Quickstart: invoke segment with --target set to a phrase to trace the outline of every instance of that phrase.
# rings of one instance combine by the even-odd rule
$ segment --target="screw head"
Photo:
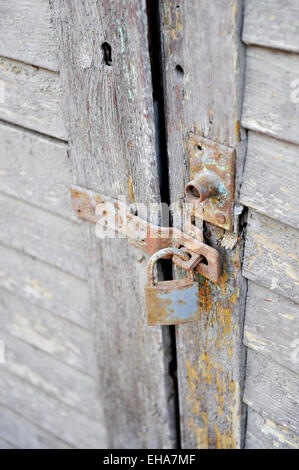
[[[226,218],[224,214],[219,212],[215,214],[215,218],[217,223],[221,224],[225,224],[226,220]]]

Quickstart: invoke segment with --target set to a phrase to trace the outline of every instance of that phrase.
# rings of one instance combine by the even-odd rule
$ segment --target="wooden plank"
[[[56,314],[86,328],[91,328],[89,305],[89,297],[86,282],[78,279],[47,264],[15,250],[0,245],[0,287],[14,294],[17,292],[19,296],[23,297],[34,304],[51,311]]]
[[[249,282],[248,293],[246,303],[246,311],[244,337],[245,345],[289,368],[295,372],[299,373],[299,354],[297,359],[296,347],[299,352],[299,310],[298,305],[287,299],[255,283]]]
[[[7,407],[0,404],[0,437],[10,442],[12,446],[23,449],[72,449],[69,445],[26,419],[20,414],[16,413]]]
[[[299,270],[298,247],[298,231],[289,226],[283,224],[250,210],[248,216],[248,220],[243,267],[243,275],[249,279],[275,291],[279,294],[288,297],[293,301],[299,303],[299,279],[298,274]]]
[[[258,0],[247,0],[245,3],[243,38],[246,44],[252,44],[290,51],[295,52],[299,52],[298,38],[299,30],[299,6],[297,0],[265,0],[262,2]]]
[[[103,426],[100,422],[85,416],[74,409],[64,404],[14,375],[10,374],[4,367],[1,371],[0,380],[0,403],[10,408],[17,413],[19,413],[34,424],[49,432],[72,447],[83,448],[106,448],[105,441],[105,432]]]
[[[268,359],[264,356],[248,349],[246,379],[244,397],[245,403],[257,411],[262,413],[276,423],[285,427],[292,433],[299,435],[299,386],[298,375],[288,369],[284,368],[275,362]]]
[[[159,201],[159,185],[155,146],[155,130],[147,30],[146,5],[144,0],[100,2],[93,0],[84,0],[80,2],[65,2],[61,0],[52,0],[52,6],[55,30],[59,40],[60,69],[68,114],[70,134],[70,151],[75,166],[78,185],[115,197],[121,194],[129,196],[129,202],[147,203]],[[95,324],[103,402],[106,418],[109,448],[170,448],[174,446],[176,432],[173,417],[174,404],[171,380],[168,369],[170,350],[168,330],[146,326],[143,288],[145,281],[145,258],[134,248],[129,246],[126,240],[117,239],[102,241],[95,238],[94,227],[90,227],[89,238],[90,258],[90,291],[93,301],[93,309],[96,313]],[[139,215],[146,218],[146,210],[139,209]],[[111,60],[107,51],[111,45]]]
[[[82,279],[86,279],[86,262],[85,251],[82,228],[79,224],[39,209],[33,206],[11,197],[0,193],[0,209],[2,216],[0,220],[0,241],[5,244],[13,247],[39,259],[77,276]]]
[[[56,44],[54,38],[53,29],[50,20],[49,4],[47,0],[10,0],[9,2],[1,1],[0,34],[0,55],[6,57],[14,59],[48,69],[58,71],[56,52]]]
[[[296,54],[281,52],[255,47],[247,47],[246,79],[242,120],[242,125],[249,129],[264,133],[277,138],[294,143],[299,143],[298,125],[299,115],[299,108],[291,97],[295,90],[291,86],[294,80],[297,80],[299,75],[299,56]]]
[[[5,369],[23,380],[31,384],[69,406],[77,409],[82,413],[95,419],[103,420],[103,417],[99,401],[99,393],[97,381],[89,376],[64,364],[58,360],[26,343],[11,336],[0,328],[0,338],[5,344]]]
[[[268,215],[278,220],[299,229],[299,210],[297,196],[297,183],[299,179],[299,170],[298,166],[299,156],[299,146],[280,141],[259,133],[249,132],[248,137],[248,145],[240,199],[241,203],[254,209],[263,214]]]
[[[65,128],[65,122],[61,110],[61,102],[62,92],[60,84],[60,78],[58,74],[34,66],[21,63],[2,57],[0,60],[0,83],[4,90],[4,100],[0,101],[0,119],[61,139],[67,140],[67,134]]]
[[[236,186],[238,191],[244,156],[245,135],[240,130],[240,113],[242,92],[243,54],[240,38],[242,11],[242,2],[230,0],[176,2],[166,0],[161,3],[161,26],[162,32],[165,93],[166,123],[171,203],[180,200],[184,194],[184,187],[188,178],[186,138],[191,131],[237,150]],[[178,379],[179,383],[182,448],[233,448],[242,446],[243,427],[242,394],[244,354],[241,339],[245,292],[245,282],[240,273],[242,246],[231,233],[232,249],[225,250],[224,231],[208,224],[205,241],[220,250],[223,266],[222,275],[218,285],[200,278],[202,317],[199,321],[177,327]]]
[[[0,438],[0,448],[1,450],[16,449],[16,447],[15,446]]]
[[[67,145],[49,138],[43,137],[31,132],[24,131],[13,126],[0,123],[0,191],[33,204],[47,210],[75,220],[72,210],[69,191],[69,187],[73,182],[72,165],[67,152]]]
[[[48,354],[62,362],[71,366],[75,369],[83,372],[93,377],[97,377],[96,371],[94,337],[93,339],[93,333],[75,324],[57,316],[46,310],[34,305],[23,298],[18,297],[15,292],[12,294],[0,289],[0,300],[1,328],[7,332],[12,336],[21,340]]]
[[[293,434],[286,428],[273,422],[268,418],[261,415],[249,407],[247,415],[246,444],[246,449],[299,449],[299,437]]]

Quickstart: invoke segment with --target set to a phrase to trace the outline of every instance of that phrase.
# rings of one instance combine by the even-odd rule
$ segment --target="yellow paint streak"
[[[187,384],[188,390],[187,395],[187,399],[190,404],[192,411],[193,415],[199,415],[200,410],[199,401],[197,397],[198,391],[199,380],[199,376],[197,370],[193,367],[191,365],[189,361],[187,359],[186,363],[187,377]]]
[[[207,425],[203,427],[197,426],[195,424],[192,418],[191,417],[188,421],[188,427],[194,432],[196,440],[196,448],[199,449],[208,449],[209,447],[208,434],[208,429]]]
[[[236,447],[233,435],[231,433],[231,429],[226,432],[221,433],[215,422],[214,427],[216,438],[216,449],[233,449]]]
[[[222,333],[223,335],[227,336],[231,335],[232,331],[231,326],[231,311],[230,307],[224,307],[219,300],[216,304],[216,315],[217,321],[220,327],[221,327]]]
[[[235,134],[237,142],[240,142],[240,122],[238,119],[235,123]]]
[[[135,201],[133,187],[133,182],[132,177],[129,173],[128,178],[128,189],[129,200],[132,205]]]
[[[224,265],[223,270],[223,271],[218,284],[221,289],[221,292],[224,297],[226,294],[226,285],[228,278],[228,274],[225,268],[226,268]]]

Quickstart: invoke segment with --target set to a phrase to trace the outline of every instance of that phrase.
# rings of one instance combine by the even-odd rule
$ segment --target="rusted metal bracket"
[[[235,175],[235,151],[231,148],[217,143],[192,133],[190,133],[187,139],[187,145],[189,157],[190,171],[191,181],[186,185],[185,192],[186,199],[194,205],[196,215],[206,221],[228,230],[233,230],[234,179]]]
[[[148,253],[152,254],[164,248],[171,247],[179,248],[183,247],[192,252],[202,255],[203,259],[194,269],[194,271],[215,282],[218,282],[220,275],[220,263],[218,251],[190,235],[172,227],[161,227],[146,221],[132,213],[130,208],[122,201],[99,194],[79,186],[71,186],[71,194],[73,209],[77,216],[87,221],[92,222],[108,230],[112,230],[118,234],[119,238],[127,238],[130,243]]]

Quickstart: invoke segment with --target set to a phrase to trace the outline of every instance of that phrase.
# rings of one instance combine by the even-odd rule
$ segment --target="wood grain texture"
[[[146,203],[159,201],[159,183],[155,147],[155,134],[150,65],[147,37],[146,5],[144,0],[100,2],[89,0],[78,2],[65,2],[61,0],[51,0],[55,30],[59,40],[59,50],[60,68],[68,115],[71,156],[76,170],[76,183],[114,197],[123,194],[129,197],[130,202]],[[143,294],[145,279],[145,258],[135,249],[128,246],[126,240],[96,240],[93,226],[89,230],[90,289],[95,320],[102,398],[105,411],[109,448],[170,448],[174,446],[176,432],[173,420],[173,399],[168,367],[170,359],[168,330],[163,331],[160,327],[146,327],[145,322],[145,310]],[[103,43],[111,45],[111,60],[105,57]],[[140,217],[146,217],[146,211],[139,210]]]
[[[278,425],[268,418],[263,416],[249,407],[247,415],[246,444],[246,449],[299,449],[299,437],[291,433],[288,429],[281,425]]]
[[[189,178],[186,138],[191,131],[237,150],[236,187],[238,192],[244,157],[244,132],[240,131],[240,121],[243,67],[244,63],[240,35],[243,3],[232,0],[207,2],[201,1],[178,2],[165,0],[161,2],[161,22],[163,53],[166,123],[171,203],[182,199],[185,185]],[[221,247],[225,231],[208,225],[205,235],[206,242],[219,249],[222,260],[222,275],[218,285],[200,278],[201,304],[201,320],[177,327],[178,380],[179,384],[182,447],[187,448],[233,448],[242,446],[243,416],[241,395],[243,379],[244,358],[241,338],[245,292],[245,282],[240,273],[240,263],[242,252],[242,243],[235,238],[232,251]]]
[[[73,182],[72,165],[68,155],[66,144],[52,139],[40,136],[32,132],[23,130],[10,125],[0,123],[0,191],[62,216],[75,220],[71,205],[69,188]]]
[[[297,0],[265,0],[262,2],[259,0],[246,0],[244,18],[243,39],[246,44],[252,44],[295,52],[299,52],[298,38],[299,30],[299,6]]]
[[[298,375],[291,371],[268,359],[264,356],[248,349],[247,360],[246,381],[245,386],[244,399],[245,403],[279,425],[283,426],[296,435],[299,436],[299,388]]]
[[[105,430],[100,422],[90,418],[63,403],[7,371],[5,367],[1,366],[0,385],[0,402],[5,406],[20,414],[37,426],[50,433],[55,437],[63,441],[69,446],[79,448],[105,448]]]
[[[299,271],[298,246],[298,231],[291,227],[269,218],[250,210],[248,216],[248,221],[243,268],[243,274],[249,279],[271,289],[278,294],[288,297],[294,302],[299,303],[299,279],[298,275]]]
[[[13,249],[0,245],[0,287],[14,294],[16,293],[36,305],[51,311],[56,314],[86,328],[90,328],[91,324],[88,289],[85,281],[80,280],[49,265]]]
[[[22,341],[11,336],[0,328],[0,338],[5,344],[5,369],[12,374],[17,376],[24,381],[29,383],[65,404],[73,408],[77,409],[84,414],[95,419],[102,420],[103,418],[99,400],[98,385],[95,379],[63,363],[40,350],[29,345]]]
[[[274,139],[265,135],[253,132],[249,132],[246,160],[240,199],[242,204],[252,208],[261,213],[267,215],[296,228],[299,228],[299,211],[297,193],[297,189],[299,177],[299,146]]]
[[[1,450],[16,449],[17,447],[12,444],[8,442],[3,439],[0,438],[0,448]]]
[[[86,279],[86,263],[85,250],[82,229],[81,225],[50,213],[11,197],[0,193],[0,209],[2,216],[0,220],[0,241],[5,244],[13,247],[39,259],[57,267],[82,279]]]
[[[0,2],[1,15],[0,18],[0,55],[6,57],[56,71],[58,70],[56,54],[56,43],[54,39],[53,29],[50,20],[49,4],[47,0],[10,0],[9,2],[2,0]]]
[[[0,312],[2,321],[1,328],[14,337],[19,339],[48,354],[52,357],[92,377],[96,377],[95,351],[93,333],[69,321],[59,317],[51,312],[43,309],[16,295],[0,289]]]
[[[1,57],[0,60],[0,80],[1,86],[4,90],[4,98],[0,103],[0,119],[61,139],[67,140],[67,135],[65,130],[64,119],[61,110],[61,102],[62,92],[60,84],[60,78],[58,74],[33,66],[25,64]]]
[[[21,415],[2,405],[0,405],[0,437],[9,441],[12,446],[23,449],[69,449],[72,447],[26,419]]]
[[[299,373],[299,355],[297,360],[296,346],[298,350],[299,342],[299,309],[298,305],[276,293],[257,284],[249,282],[248,293],[246,303],[246,311],[244,337],[245,345],[289,368],[295,372]]]
[[[299,55],[255,47],[247,47],[246,78],[242,119],[242,125],[247,128],[253,130],[258,131],[283,140],[294,143],[299,143],[298,125],[299,115],[299,108],[293,98],[294,91],[298,94],[295,89],[291,87],[292,82],[298,79],[299,73]]]

